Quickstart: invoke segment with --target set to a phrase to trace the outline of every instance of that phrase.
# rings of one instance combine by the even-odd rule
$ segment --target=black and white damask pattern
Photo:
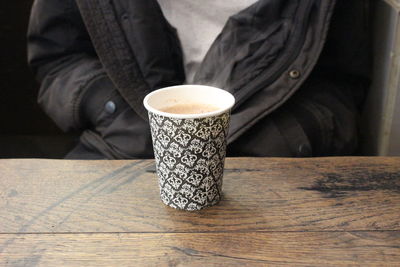
[[[215,117],[195,119],[174,119],[154,114],[149,111],[149,116],[156,162],[157,172],[159,179],[160,192],[162,201],[166,204],[174,208],[188,210],[198,210],[208,206],[214,205],[220,201],[221,197],[223,170],[226,151],[226,138],[229,126],[229,112],[223,114]]]

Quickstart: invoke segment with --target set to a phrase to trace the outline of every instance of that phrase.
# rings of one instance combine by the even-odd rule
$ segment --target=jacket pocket
[[[228,145],[228,156],[247,156],[270,157],[307,157],[312,155],[312,149],[309,141],[301,125],[287,108],[283,107],[278,110],[263,118],[249,129],[241,136],[232,143]]]
[[[101,80],[93,85],[90,91],[85,97],[81,103],[85,115],[90,123],[90,129],[85,130],[81,136],[81,142],[86,146],[100,153],[110,159],[148,158],[152,157],[150,131],[148,127],[148,123],[135,113],[116,90],[108,78]]]
[[[334,132],[334,115],[331,110],[324,106],[320,104],[309,99],[298,98],[296,102],[292,108],[293,112],[296,112],[296,116],[301,123],[304,131],[310,141],[310,143],[312,150],[313,156],[327,156],[332,153],[331,149]]]
[[[309,157],[313,155],[313,149],[311,145],[310,141],[307,135],[304,130],[303,126],[290,111],[287,107],[283,107],[272,114],[272,119],[275,123],[291,152],[291,157]]]
[[[81,137],[81,142],[87,146],[103,154],[106,158],[113,159],[153,158],[150,131],[148,123],[134,112],[119,95],[116,95],[107,101],[103,108],[103,111],[96,117],[96,125],[94,129],[85,131]]]

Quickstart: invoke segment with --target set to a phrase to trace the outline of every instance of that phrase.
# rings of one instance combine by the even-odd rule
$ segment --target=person
[[[228,156],[281,156],[294,157],[344,155],[355,153],[358,142],[358,118],[364,95],[369,83],[369,1],[320,0],[206,0],[202,1],[182,0],[110,0],[34,0],[28,30],[28,61],[40,84],[38,103],[63,131],[80,131],[79,144],[65,157],[72,159],[96,159],[153,158],[151,139],[146,112],[142,104],[144,96],[155,89],[178,84],[204,84],[217,86],[234,94],[236,103],[233,109],[228,142]]]

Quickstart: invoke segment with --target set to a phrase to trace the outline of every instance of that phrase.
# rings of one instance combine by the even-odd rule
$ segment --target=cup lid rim
[[[150,93],[144,98],[143,103],[148,112],[165,117],[173,118],[178,119],[197,119],[218,116],[227,112],[233,107],[235,103],[235,99],[233,95],[227,91],[216,87],[204,85],[190,84],[188,85],[179,85],[162,88],[154,91]],[[158,93],[162,91],[170,90],[178,88],[183,88],[181,87],[186,87],[194,89],[197,88],[211,88],[215,90],[220,90],[230,98],[229,101],[230,102],[226,107],[219,109],[215,111],[198,114],[181,114],[169,113],[158,110],[149,105],[148,101],[153,95]]]

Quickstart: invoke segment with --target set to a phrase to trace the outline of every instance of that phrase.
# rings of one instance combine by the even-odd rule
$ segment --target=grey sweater
[[[182,45],[184,57],[184,64],[186,75],[186,83],[193,83],[193,77],[211,45],[221,31],[229,17],[239,12],[257,1],[258,0],[204,0],[200,1],[192,0],[158,0],[162,10],[166,18],[172,26],[176,28]]]

